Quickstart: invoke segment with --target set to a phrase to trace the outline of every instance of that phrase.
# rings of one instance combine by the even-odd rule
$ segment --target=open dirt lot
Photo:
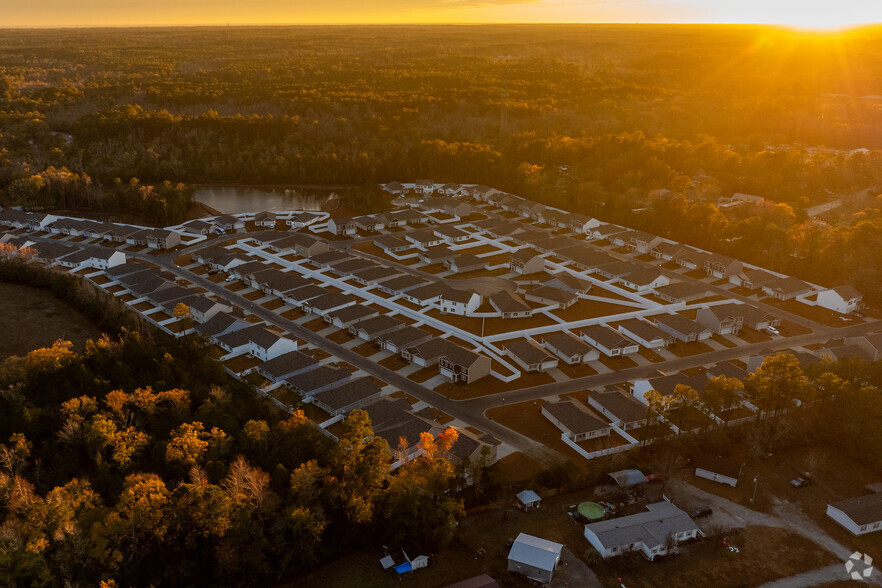
[[[56,298],[48,291],[27,286],[0,282],[0,314],[3,318],[2,337],[0,335],[0,361],[12,355],[23,355],[36,348],[51,346],[58,338],[72,341],[78,350],[88,338],[97,338],[101,333],[97,326],[87,317],[63,301]]]

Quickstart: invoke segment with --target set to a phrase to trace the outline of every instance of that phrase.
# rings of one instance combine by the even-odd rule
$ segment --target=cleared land
[[[78,349],[88,338],[97,338],[102,333],[91,320],[71,306],[56,298],[48,291],[27,286],[0,282],[0,314],[3,318],[2,336],[0,336],[0,361],[12,355],[23,355],[36,348],[51,346],[56,339],[71,340]]]

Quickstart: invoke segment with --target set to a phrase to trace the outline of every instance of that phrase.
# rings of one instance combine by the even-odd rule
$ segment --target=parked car
[[[772,326],[769,326],[765,328],[766,333],[772,335],[780,335],[780,334],[779,330]]]
[[[692,510],[689,514],[691,518],[696,519],[704,518],[710,516],[713,512],[711,508],[707,506],[703,506]]]
[[[647,482],[652,483],[661,483],[663,482],[663,478],[661,474],[656,473],[652,473],[646,476]]]
[[[812,484],[813,482],[811,475],[809,473],[805,473],[802,475],[790,481],[791,485],[795,488],[801,488]]]
[[[225,282],[231,282],[235,280],[235,277],[233,276],[228,276],[225,280]]]

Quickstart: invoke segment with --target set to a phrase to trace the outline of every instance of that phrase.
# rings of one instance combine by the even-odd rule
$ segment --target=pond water
[[[215,187],[204,186],[196,188],[193,199],[225,214],[290,210],[319,211],[326,202],[337,194],[332,191],[285,189],[249,188],[237,187]]]

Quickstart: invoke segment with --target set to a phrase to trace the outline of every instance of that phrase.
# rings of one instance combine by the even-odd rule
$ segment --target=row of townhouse
[[[102,270],[114,267],[126,263],[127,257],[124,252],[102,247],[97,247],[70,245],[53,241],[37,242],[31,241],[25,236],[17,236],[10,234],[0,235],[0,244],[6,244],[12,246],[21,257],[44,264],[50,267],[57,267],[73,271],[90,268]]]
[[[158,249],[169,249],[181,244],[181,234],[173,230],[126,225],[82,219],[55,216],[50,214],[25,212],[7,208],[0,211],[0,226],[12,229],[24,229],[77,237],[106,239],[112,242],[143,246]]]

